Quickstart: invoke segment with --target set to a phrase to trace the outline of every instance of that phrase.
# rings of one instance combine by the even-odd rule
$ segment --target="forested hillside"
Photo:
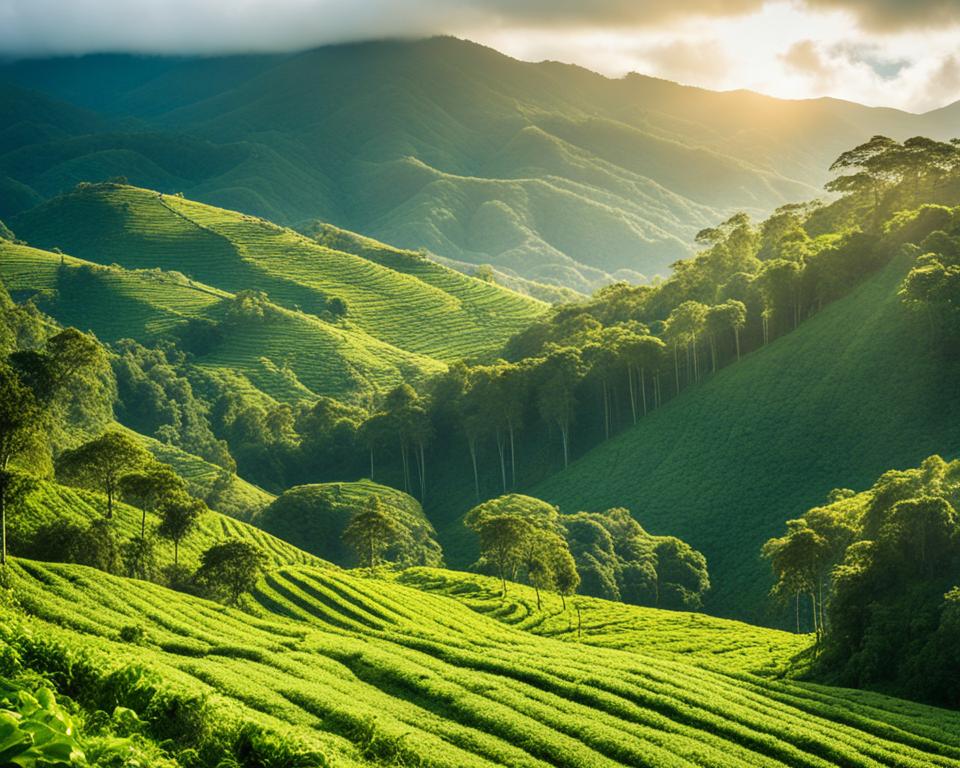
[[[5,190],[0,218],[7,218],[78,183],[123,175],[136,184],[291,224],[316,218],[405,247],[420,248],[469,264],[491,264],[504,272],[589,292],[612,280],[666,275],[672,261],[691,254],[697,231],[740,210],[764,215],[783,203],[813,197],[827,178],[825,170],[836,154],[878,132],[900,139],[920,134],[947,139],[955,130],[949,109],[920,116],[829,100],[789,102],[742,92],[718,94],[633,74],[615,81],[570,65],[522,63],[464,40],[439,38],[416,42],[378,42],[328,47],[293,55],[191,59],[106,56],[17,62],[0,68],[0,78],[18,86],[4,90],[2,113],[11,116],[0,143],[0,182]]]

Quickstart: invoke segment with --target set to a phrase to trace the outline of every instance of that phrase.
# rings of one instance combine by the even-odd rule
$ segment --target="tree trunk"
[[[642,413],[645,417],[648,411],[647,402],[645,376],[645,367],[640,367],[640,386],[642,405]]]
[[[675,371],[675,386],[676,394],[679,395],[680,389],[679,369],[678,352],[678,346],[675,342],[674,347]]]
[[[799,589],[795,595],[795,601],[796,623],[796,633],[800,635],[800,615],[799,608],[800,594]]]
[[[468,441],[474,476],[475,482],[475,489],[476,501],[480,503],[480,494],[477,457],[476,448],[476,442],[474,438],[468,438]]]
[[[407,451],[407,447],[404,441],[401,438],[401,454],[404,489],[408,494],[410,491],[410,478],[408,458]]]
[[[602,379],[604,423],[604,429],[605,439],[609,439],[610,435],[610,417],[609,396],[608,387],[606,379]]]
[[[632,424],[637,424],[637,412],[635,390],[634,383],[633,366],[629,364],[627,365],[629,393],[632,418]]]
[[[146,510],[142,508],[141,528],[140,537],[142,545],[145,541],[145,532]]]
[[[6,566],[7,558],[6,512],[6,490],[5,481],[0,477],[0,567]]]
[[[812,615],[814,633],[819,641],[820,630],[818,622],[816,593],[812,590],[809,594],[811,599]]]
[[[559,429],[560,428],[563,452],[564,468],[567,468],[569,463],[568,434],[568,428],[566,424],[558,420]]]
[[[563,593],[562,592],[560,593],[562,604],[563,610],[565,613],[566,609],[566,606],[565,597]]]
[[[374,451],[373,447],[369,447],[370,469],[370,474],[369,476],[371,480],[373,480],[374,470]]]
[[[175,567],[178,566],[178,554],[179,540],[174,538],[174,563]]]
[[[711,373],[716,373],[718,366],[718,361],[717,342],[716,335],[711,333],[710,336],[711,368]]]
[[[741,359],[740,336],[740,332],[738,327],[734,327],[735,343],[737,360],[739,361]]]
[[[541,599],[539,587],[535,585],[535,592],[537,600],[537,610],[540,611],[541,609]]]
[[[107,519],[112,519],[113,515],[113,484],[108,480],[105,486],[105,488],[107,499],[107,513],[106,515]]]
[[[515,430],[512,421],[508,421],[508,426],[510,446],[511,462],[511,487],[516,487],[516,471],[515,448]]]
[[[425,501],[426,487],[425,449],[424,445],[421,441],[419,444],[419,469],[421,489],[421,502]]]
[[[496,431],[496,441],[501,472],[502,489],[505,494],[507,490],[507,479],[505,457],[505,442],[500,428],[498,427]]]

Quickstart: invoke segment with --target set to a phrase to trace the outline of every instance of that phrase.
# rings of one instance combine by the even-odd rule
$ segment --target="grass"
[[[847,297],[832,304],[792,332],[682,394],[632,428],[590,451],[566,469],[527,491],[568,511],[627,506],[650,533],[677,535],[706,555],[714,588],[706,603],[711,612],[743,618],[775,620],[766,594],[772,580],[758,553],[764,540],[781,531],[783,522],[822,502],[833,487],[865,488],[886,469],[912,467],[934,452],[952,459],[960,445],[960,396],[952,363],[940,357],[920,318],[912,318],[897,296],[898,286],[910,264],[901,257]]]
[[[744,629],[743,625],[700,617],[688,637],[701,648],[745,630],[750,659],[727,673],[716,671],[704,657],[659,647],[653,653],[642,639],[614,648],[540,636],[464,605],[457,599],[386,580],[323,567],[293,566],[271,570],[255,591],[249,614],[171,592],[152,584],[109,577],[82,567],[13,561],[10,581],[37,634],[89,651],[106,667],[126,665],[132,648],[118,639],[122,628],[135,623],[145,629],[143,644],[135,647],[137,662],[162,674],[173,689],[211,695],[212,707],[283,731],[289,740],[324,748],[334,765],[509,766],[714,766],[718,768],[773,766],[952,766],[960,764],[960,715],[873,694],[833,689],[757,674],[754,661],[762,667],[764,641],[777,659],[797,648],[797,639],[773,630]],[[684,615],[649,611],[637,632],[669,637]],[[437,572],[421,573],[419,579],[457,578]]]
[[[395,348],[356,329],[339,327],[308,314],[274,306],[269,320],[229,325],[223,343],[195,360],[198,365],[216,375],[244,379],[252,386],[278,401],[293,402],[325,394],[348,401],[365,402],[376,392],[384,392],[396,385],[443,369],[442,362]],[[222,319],[229,293],[174,273],[97,265],[74,258],[0,240],[0,278],[15,297],[41,294],[41,306],[63,324],[94,331],[104,342],[131,337],[147,344],[191,318]]]
[[[73,192],[16,219],[19,236],[41,247],[57,246],[74,255],[103,264],[115,263],[130,269],[156,268],[188,274],[194,279],[230,292],[249,289],[266,291],[274,304],[323,318],[332,298],[346,301],[348,312],[342,328],[410,353],[446,362],[490,352],[544,311],[543,303],[413,256],[377,260],[327,247],[301,234],[257,218],[142,189],[110,185]]]

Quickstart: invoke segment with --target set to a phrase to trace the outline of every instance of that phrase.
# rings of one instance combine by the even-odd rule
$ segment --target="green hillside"
[[[221,325],[223,336],[215,348],[197,357],[196,364],[215,375],[239,379],[277,400],[291,402],[321,394],[348,400],[364,400],[401,382],[443,369],[441,362],[400,350],[365,334],[362,330],[341,327],[307,314],[268,305],[269,317]],[[0,278],[14,296],[25,297],[40,293],[41,307],[63,324],[94,331],[105,342],[129,337],[148,343],[193,318],[204,318],[218,323],[223,320],[232,299],[231,294],[176,274],[102,266],[69,257],[0,240]]]
[[[600,445],[565,470],[534,487],[529,493],[560,505],[562,511],[627,506],[650,533],[677,535],[707,556],[713,586],[706,608],[719,614],[769,620],[769,566],[760,559],[759,548],[788,519],[821,502],[836,487],[864,489],[886,469],[914,466],[931,453],[954,457],[960,447],[960,398],[954,366],[940,355],[921,321],[904,308],[896,292],[911,263],[907,256],[898,258],[849,296],[830,305],[790,333],[723,370],[651,413],[637,426]]]
[[[37,532],[50,526],[72,524],[84,527],[104,517],[107,501],[101,494],[68,487],[48,481],[40,481],[36,489],[30,492],[10,522],[9,545],[14,553],[24,550]],[[180,546],[179,560],[182,565],[195,567],[201,553],[214,544],[226,538],[240,538],[256,545],[266,554],[269,567],[277,567],[294,564],[316,564],[322,562],[315,557],[253,526],[214,511],[210,511],[201,516],[197,530],[186,538]],[[120,538],[129,539],[139,535],[142,515],[140,510],[122,503],[115,503],[111,526]],[[173,544],[158,538],[156,545],[160,562],[166,564],[173,561]],[[156,524],[158,520],[151,512],[147,516],[148,525]]]
[[[28,615],[27,632],[12,638],[25,658],[51,659],[33,652],[36,637],[89,653],[101,675],[128,664],[131,646],[117,638],[126,625],[143,627],[143,643],[136,648],[138,664],[159,674],[171,690],[208,695],[209,717],[219,725],[242,718],[282,732],[287,743],[323,750],[330,765],[513,766],[750,766],[951,766],[960,763],[960,721],[957,714],[870,694],[759,676],[749,665],[723,674],[684,656],[607,648],[540,637],[481,615],[451,599],[396,584],[322,568],[295,567],[271,572],[256,591],[257,617],[141,582],[131,582],[77,567],[18,561],[12,565],[10,584]],[[738,625],[710,618],[694,632],[699,645],[738,630]],[[650,632],[672,631],[677,615],[649,612]],[[773,630],[763,632],[775,655],[797,641]],[[184,733],[177,743],[190,746]]]
[[[377,260],[330,248],[288,229],[252,217],[137,188],[105,185],[77,190],[17,218],[10,223],[19,236],[39,247],[58,247],[75,256],[103,264],[115,263],[128,268],[174,270],[225,291],[262,290],[279,306],[329,318],[334,298],[346,303],[344,326],[406,351],[446,361],[493,350],[544,310],[539,302],[429,262],[415,255],[379,248]]]
[[[0,176],[22,191],[4,207],[8,216],[83,181],[124,175],[134,183],[293,225],[316,218],[408,248],[422,248],[467,264],[493,264],[506,273],[587,292],[617,276],[632,280],[664,273],[673,261],[690,253],[695,232],[741,208],[759,215],[785,202],[817,196],[836,154],[880,132],[900,139],[920,134],[946,139],[954,127],[949,110],[919,116],[832,100],[784,101],[745,92],[715,93],[638,75],[613,80],[568,64],[521,62],[465,40],[440,38],[410,42],[386,41],[329,46],[292,55],[177,58],[114,56],[27,60],[0,66],[1,79],[98,112],[98,116],[61,103],[73,119],[57,118],[55,102],[8,86],[0,114],[16,116],[17,132],[0,145]]]
[[[189,453],[175,446],[128,430],[124,430],[141,442],[157,460],[172,467],[176,473],[186,481],[191,495],[205,499],[210,507],[229,516],[248,522],[275,499],[273,495],[233,473],[225,472],[222,468]]]
[[[442,552],[435,539],[436,533],[418,501],[404,492],[368,480],[304,485],[288,489],[261,512],[253,521],[262,529],[324,559],[342,566],[356,566],[356,558],[342,539],[344,531],[354,513],[361,509],[373,498],[379,499],[386,513],[403,529],[404,540],[398,544],[399,554],[388,552],[390,561],[421,564],[442,564]]]

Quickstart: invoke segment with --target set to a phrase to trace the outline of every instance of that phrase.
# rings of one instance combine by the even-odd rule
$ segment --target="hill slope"
[[[73,255],[103,264],[115,263],[128,268],[176,270],[225,291],[262,290],[281,307],[327,317],[334,299],[345,301],[347,310],[341,325],[408,352],[447,361],[495,349],[546,308],[540,302],[434,264],[414,254],[381,247],[374,250],[377,260],[336,249],[257,218],[142,189],[115,185],[101,185],[68,194],[10,221],[17,235],[40,247],[58,246]]]
[[[850,765],[949,766],[960,764],[960,720],[955,714],[879,696],[765,678],[747,670],[725,675],[684,660],[541,638],[482,616],[448,598],[324,568],[291,567],[270,573],[254,594],[260,615],[256,617],[144,583],[107,577],[84,568],[19,561],[11,567],[12,585],[29,614],[32,633],[77,649],[88,649],[104,670],[125,665],[132,646],[117,640],[121,628],[136,623],[145,629],[143,644],[135,648],[139,663],[160,673],[173,689],[212,695],[213,711],[247,718],[284,732],[287,739],[323,748],[334,766],[393,763],[455,768],[498,765],[567,767],[632,765],[737,767]],[[730,622],[705,620],[696,642],[709,645],[712,633],[731,631]],[[767,642],[775,647],[784,635],[767,630]]]
[[[715,93],[634,74],[616,81],[570,65],[520,62],[470,42],[444,38],[410,42],[385,41],[325,47],[292,55],[183,59],[102,56],[17,62],[0,68],[0,78],[103,113],[100,126],[70,120],[59,133],[48,128],[56,124],[32,94],[10,90],[2,113],[32,115],[5,153],[0,148],[0,173],[23,187],[21,211],[32,194],[47,198],[83,179],[100,180],[121,173],[137,183],[291,224],[317,218],[408,248],[426,247],[438,255],[468,263],[488,263],[525,277],[586,291],[616,276],[635,279],[660,273],[689,251],[695,233],[736,209],[765,212],[784,202],[816,196],[830,163],[841,152],[880,132],[899,138],[920,134],[946,138],[956,129],[949,110],[921,116],[830,100],[784,101],[743,92]]]
[[[795,330],[684,393],[628,431],[604,443],[561,472],[529,491],[569,512],[626,505],[651,533],[677,535],[707,556],[713,586],[707,608],[722,615],[762,618],[770,608],[766,596],[771,580],[759,553],[761,543],[781,530],[784,521],[819,503],[835,487],[867,488],[884,470],[914,466],[933,452],[952,457],[960,450],[960,397],[953,365],[938,356],[922,322],[902,306],[896,292],[910,262],[900,257],[849,296],[830,305]]]
[[[290,402],[325,395],[349,401],[365,401],[374,393],[443,368],[439,361],[397,349],[357,329],[343,328],[310,315],[264,304],[266,315],[233,322],[225,321],[233,300],[232,294],[171,273],[110,267],[0,240],[0,277],[13,296],[24,297],[39,294],[40,306],[61,323],[93,331],[106,342],[129,337],[148,343],[179,328],[189,319],[202,318],[216,323],[223,333],[214,347],[196,356],[196,364],[216,376],[225,376],[260,390],[276,400]]]
[[[21,509],[12,517],[9,541],[14,553],[19,552],[35,533],[47,526],[73,523],[83,526],[104,517],[107,502],[101,494],[69,487],[42,480],[27,496]],[[316,565],[323,562],[314,556],[251,525],[210,510],[200,518],[197,529],[180,544],[180,563],[195,568],[201,553],[214,544],[226,538],[240,538],[256,545],[266,554],[268,567],[302,564]],[[120,538],[129,539],[139,535],[142,515],[140,510],[115,501],[111,525]],[[160,565],[168,564],[173,558],[173,544],[158,539],[156,543]],[[148,526],[160,522],[152,512],[147,514]]]

